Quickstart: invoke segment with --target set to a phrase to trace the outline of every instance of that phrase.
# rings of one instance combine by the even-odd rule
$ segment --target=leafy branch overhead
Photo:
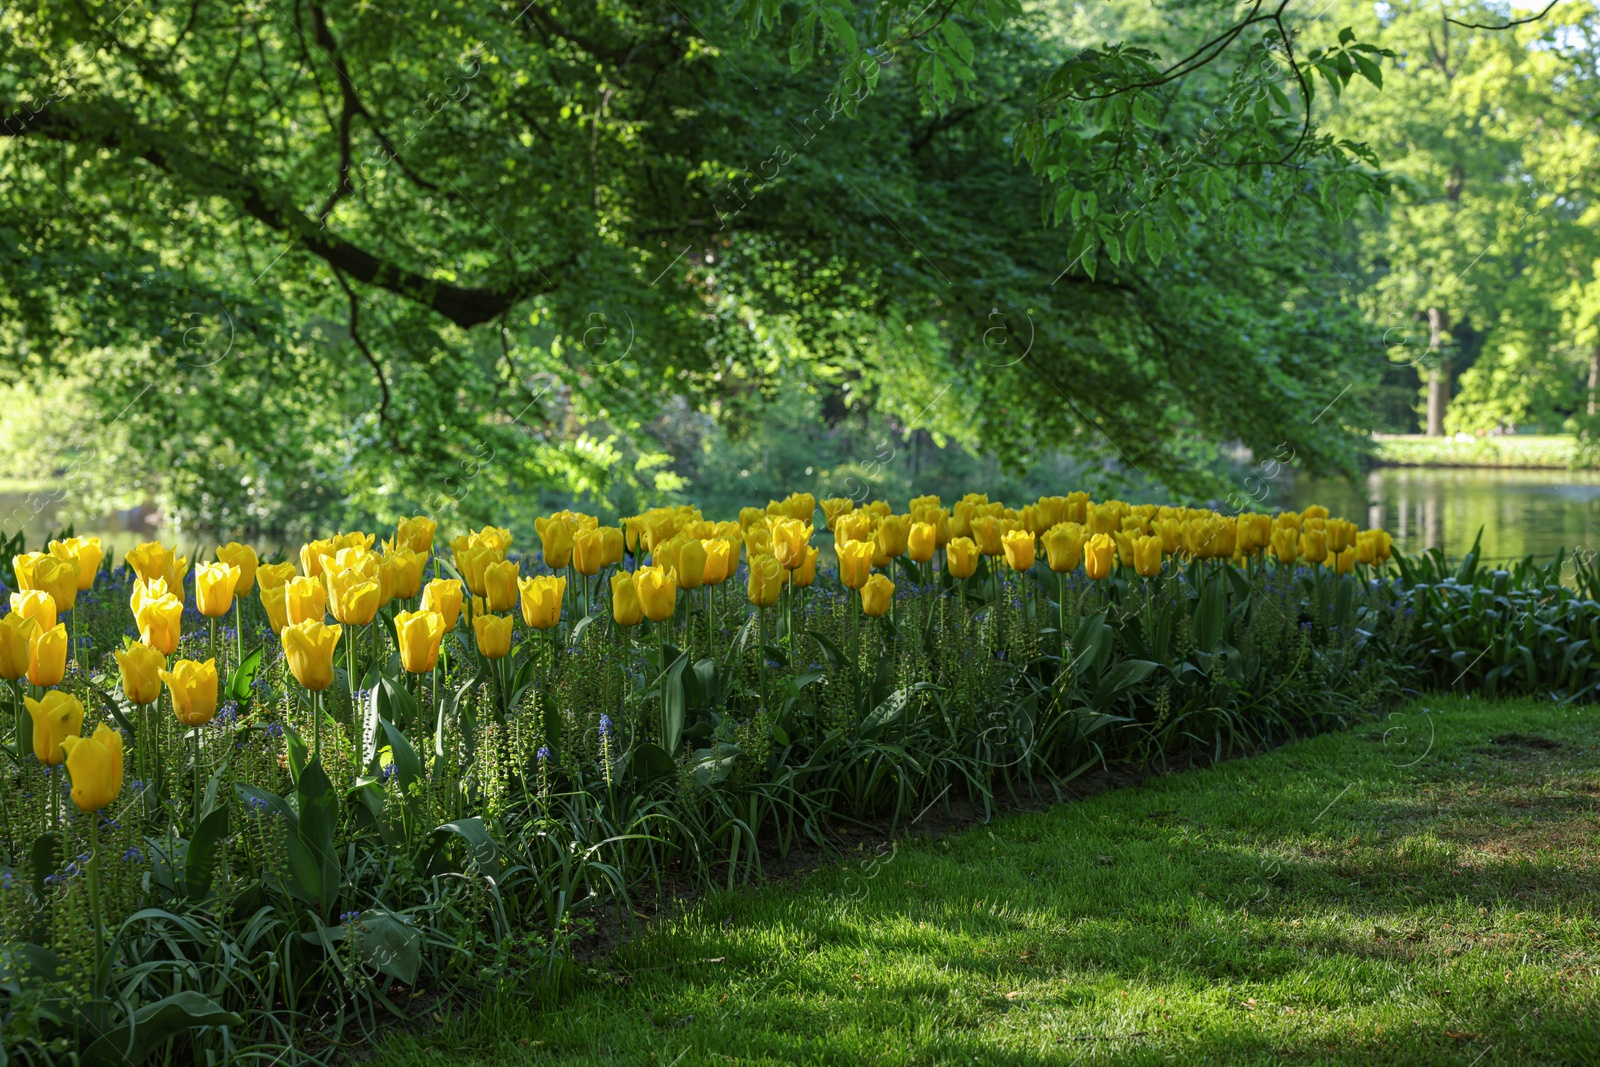
[[[1317,79],[1337,98],[1354,76],[1383,87],[1381,60],[1395,55],[1343,28],[1334,44],[1300,52],[1289,0],[1270,7],[1256,0],[1245,11],[1208,31],[1179,59],[1137,42],[1110,42],[1084,49],[1056,67],[1014,129],[1014,155],[1056,191],[1043,212],[1047,222],[1072,228],[1068,262],[1094,278],[1102,253],[1113,266],[1143,255],[1155,264],[1184,243],[1190,227],[1202,221],[1238,229],[1286,225],[1300,202],[1340,220],[1363,198],[1379,204],[1390,188],[1370,147],[1323,132],[1315,120]],[[802,4],[803,14],[795,21],[789,59],[799,70],[829,51],[841,56],[838,95],[848,108],[874,85],[881,66],[906,65],[924,107],[944,111],[978,96],[973,32],[985,36],[1024,16],[1020,4],[990,0],[930,4],[884,2],[861,9],[824,0]],[[778,17],[782,4],[756,3],[744,8],[754,34]],[[1204,14],[1230,15],[1219,5],[1200,5]]]

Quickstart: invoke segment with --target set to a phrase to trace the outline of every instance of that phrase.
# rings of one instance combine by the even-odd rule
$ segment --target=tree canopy
[[[1372,388],[1381,370],[1345,265],[1359,252],[1354,213],[1375,213],[1390,185],[1361,130],[1324,122],[1347,85],[1385,82],[1383,28],[1322,18],[1321,5],[910,3],[441,3],[418,9],[340,2],[60,4],[38,0],[1,10],[0,317],[11,380],[68,390],[79,416],[50,427],[41,454],[82,454],[198,521],[265,525],[339,512],[384,515],[420,506],[474,518],[545,491],[600,500],[682,492],[671,462],[684,437],[755,432],[772,404],[800,389],[832,420],[853,410],[1021,465],[1061,451],[1115,463],[1131,482],[1164,491],[1214,488],[1207,459],[1221,441],[1269,453],[1287,446],[1309,470],[1351,470],[1366,421],[1360,404],[1329,405]]]

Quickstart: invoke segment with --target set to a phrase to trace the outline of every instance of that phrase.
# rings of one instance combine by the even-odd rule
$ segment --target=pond
[[[1273,503],[1296,511],[1311,503],[1325,504],[1332,512],[1365,526],[1386,528],[1395,538],[1397,548],[1409,554],[1440,546],[1453,558],[1465,554],[1482,528],[1481,554],[1486,561],[1505,562],[1531,554],[1541,561],[1551,559],[1558,550],[1592,550],[1600,545],[1600,472],[1458,468],[1385,467],[1372,470],[1356,485],[1334,480],[1299,478]]]

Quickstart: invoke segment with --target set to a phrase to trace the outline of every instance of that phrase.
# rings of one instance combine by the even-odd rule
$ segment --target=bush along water
[[[1100,762],[1225,756],[1353,722],[1419,684],[1446,684],[1457,663],[1477,685],[1591,693],[1594,602],[1547,567],[1486,574],[1433,557],[1391,561],[1389,538],[1311,509],[1269,517],[1094,501],[1077,492],[1014,510],[972,495],[951,507],[920,497],[904,512],[842,499],[818,503],[805,493],[713,523],[691,508],[655,509],[612,528],[570,511],[538,521],[535,551],[518,554],[510,531],[488,527],[435,551],[431,520],[403,519],[389,539],[353,532],[306,544],[294,560],[270,562],[233,543],[197,567],[157,542],[139,546],[114,568],[93,538],[60,537],[35,553],[14,539],[11,610],[0,623],[0,672],[9,711],[0,784],[0,991],[7,1055],[22,1062],[245,1062],[295,1054],[326,1059],[418,1006],[568,971],[574,945],[604,924],[631,924],[637,901],[676,885],[731,886],[761,875],[762,863],[848,819],[902,826],[935,803],[993,804],[1054,789]]]

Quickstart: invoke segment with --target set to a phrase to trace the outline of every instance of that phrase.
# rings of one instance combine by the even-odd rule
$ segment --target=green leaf
[[[423,936],[421,931],[395,915],[382,911],[369,912],[363,911],[352,930],[359,955],[363,963],[408,985],[413,985],[422,962],[421,951]]]
[[[245,1021],[238,1014],[225,1010],[199,992],[184,991],[137,1009],[127,1024],[107,1032],[85,1050],[80,1062],[90,1067],[132,1067],[143,1062],[169,1040],[182,1032],[202,1027],[241,1027]]]
[[[218,848],[229,831],[229,808],[224,805],[212,809],[202,818],[197,829],[189,841],[184,863],[184,888],[190,902],[202,901],[209,893],[216,865]]]
[[[947,17],[939,24],[939,32],[964,63],[970,66],[973,62],[975,57],[975,51],[973,43],[965,31],[951,18]]]
[[[1203,652],[1213,652],[1222,640],[1226,621],[1225,582],[1213,578],[1204,584],[1196,606],[1192,622],[1192,633],[1196,647]]]
[[[261,667],[264,648],[258,647],[232,672],[227,688],[227,695],[236,701],[244,701],[250,696],[251,686]]]
[[[491,880],[498,880],[501,874],[501,867],[498,847],[489,833],[481,817],[475,816],[446,823],[434,829],[435,849],[453,835],[466,843],[472,859],[478,871]]]
[[[827,7],[820,9],[820,16],[826,28],[847,55],[854,56],[859,50],[859,42],[855,31],[846,18],[836,8]]]
[[[1383,77],[1380,65],[1367,57],[1356,53],[1352,53],[1352,58],[1361,75],[1378,88],[1383,88]]]

